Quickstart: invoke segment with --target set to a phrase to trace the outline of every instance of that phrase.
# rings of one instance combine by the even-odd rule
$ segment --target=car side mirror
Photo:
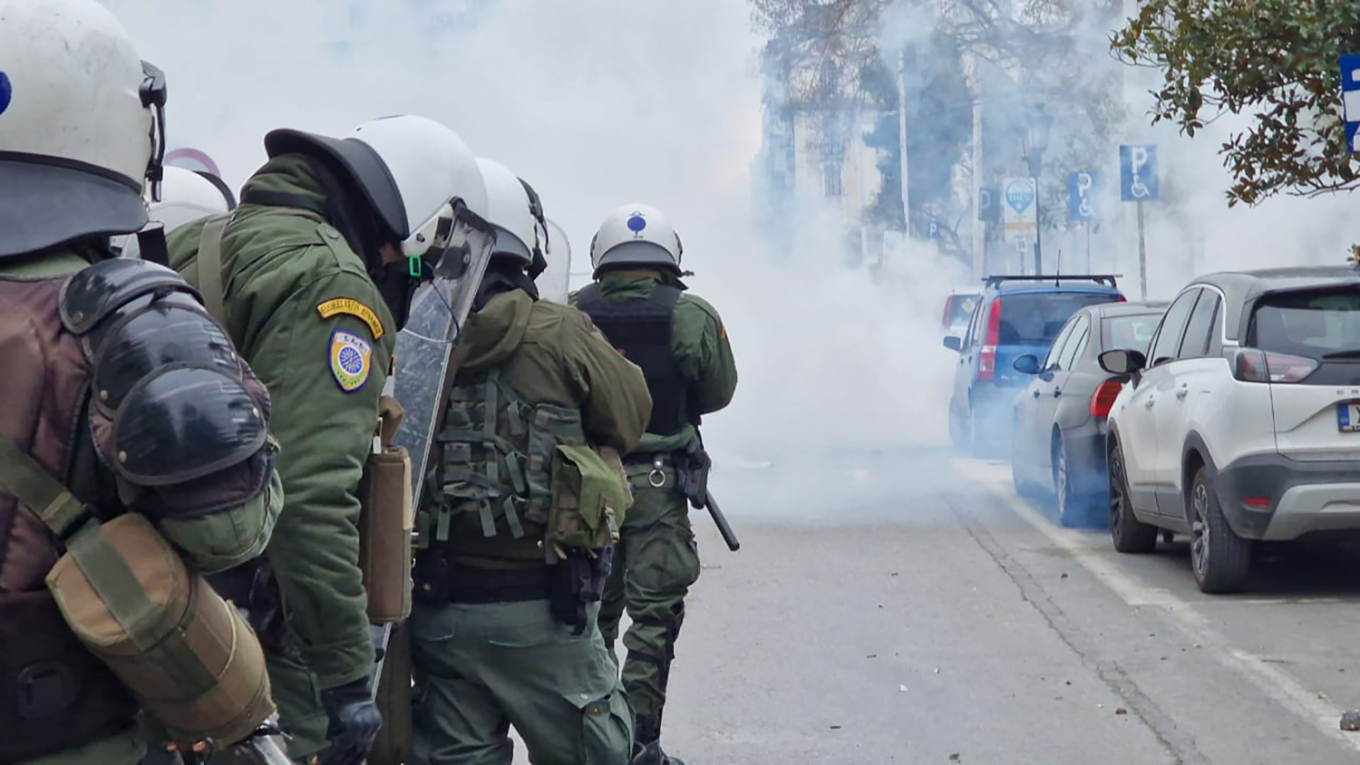
[[[1098,359],[1100,367],[1107,372],[1117,375],[1134,375],[1142,371],[1146,366],[1147,361],[1144,354],[1135,350],[1112,350],[1101,353]]]
[[[1035,375],[1041,372],[1038,358],[1032,354],[1025,354],[1015,359],[1012,366],[1017,371],[1029,375]]]
[[[955,352],[960,352],[962,348],[962,339],[957,336],[947,336],[943,338],[943,346]]]

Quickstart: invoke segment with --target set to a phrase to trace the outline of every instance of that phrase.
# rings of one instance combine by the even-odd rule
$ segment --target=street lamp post
[[[1042,256],[1041,245],[1042,231],[1041,206],[1042,188],[1040,182],[1040,176],[1042,168],[1042,157],[1048,146],[1053,117],[1047,112],[1044,103],[1037,103],[1028,125],[1023,135],[1022,142],[1023,153],[1031,176],[1034,180],[1035,192],[1036,241],[1034,247],[1034,272],[1036,276],[1042,275]]]

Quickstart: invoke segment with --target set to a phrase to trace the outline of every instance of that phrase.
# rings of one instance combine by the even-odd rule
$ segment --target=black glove
[[[369,754],[382,723],[382,717],[373,699],[373,692],[368,678],[362,678],[348,684],[321,691],[322,701],[330,722],[326,735],[330,745],[319,754],[319,765],[360,765]]]

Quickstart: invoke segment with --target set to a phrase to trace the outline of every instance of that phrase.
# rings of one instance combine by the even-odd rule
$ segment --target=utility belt
[[[695,507],[704,507],[711,460],[696,437],[683,449],[671,452],[635,453],[623,457],[623,464],[631,485],[659,489],[669,486],[686,496]]]
[[[627,479],[631,487],[658,489],[677,486],[678,466],[674,454],[669,452],[631,454],[623,458],[623,465]]]
[[[574,628],[577,635],[581,634],[588,624],[587,607],[600,601],[612,568],[612,546],[599,551],[570,550],[555,564],[525,569],[487,569],[461,565],[450,560],[446,549],[435,547],[418,552],[414,569],[414,599],[420,603],[432,605],[505,603],[548,600],[550,609],[557,620]]]

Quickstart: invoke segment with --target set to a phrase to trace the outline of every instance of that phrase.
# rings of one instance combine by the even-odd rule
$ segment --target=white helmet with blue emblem
[[[597,277],[605,270],[614,267],[633,265],[664,268],[680,274],[683,248],[679,236],[663,213],[654,207],[642,204],[630,204],[619,208],[608,216],[592,240],[590,253],[592,266]]]
[[[144,227],[148,216],[142,196],[145,183],[159,181],[165,145],[162,112],[166,97],[165,79],[159,70],[141,61],[126,31],[108,11],[93,0],[0,0],[0,259],[45,249],[84,238],[131,233]]]

